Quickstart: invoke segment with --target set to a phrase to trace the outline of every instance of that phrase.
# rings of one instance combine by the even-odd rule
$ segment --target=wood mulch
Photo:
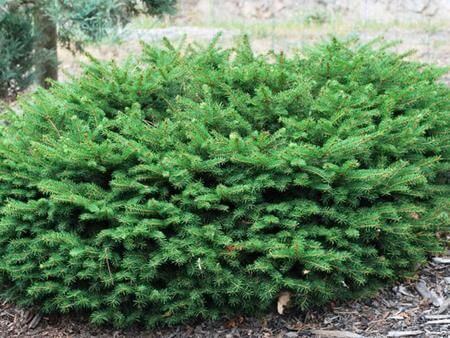
[[[135,328],[124,331],[106,327],[100,328],[89,325],[85,319],[63,316],[47,317],[31,310],[21,309],[6,303],[0,304],[0,337],[131,337],[165,337],[169,338],[182,337],[275,337],[279,338],[310,337],[335,337],[340,338],[375,337],[418,337],[435,338],[450,337],[450,257],[434,257],[418,274],[417,279],[408,281],[383,290],[376,297],[362,301],[355,301],[321,310],[298,314],[280,315],[273,313],[261,318],[236,317],[213,322],[208,321],[195,324],[151,331]]]

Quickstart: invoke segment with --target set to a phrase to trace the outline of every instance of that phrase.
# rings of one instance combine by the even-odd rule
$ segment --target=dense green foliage
[[[32,78],[33,46],[34,37],[31,24],[28,17],[20,12],[10,12],[0,13],[0,98],[9,96],[13,96],[19,91],[28,86]]]
[[[23,102],[21,114],[11,113],[0,144],[0,280],[5,296],[21,304],[37,304],[45,312],[87,311],[95,324],[110,322],[121,327],[138,321],[147,325],[179,323],[194,318],[216,318],[223,314],[269,311],[282,290],[294,293],[293,305],[301,309],[369,294],[384,284],[411,274],[432,253],[440,250],[436,232],[448,230],[448,186],[444,180],[449,168],[450,89],[437,81],[444,71],[412,62],[381,47],[332,41],[292,57],[280,55],[255,56],[245,41],[232,51],[215,47],[178,49],[168,45],[164,49],[146,46],[142,57],[121,66],[93,61],[81,77],[69,83],[57,84],[49,91],[41,90]]]

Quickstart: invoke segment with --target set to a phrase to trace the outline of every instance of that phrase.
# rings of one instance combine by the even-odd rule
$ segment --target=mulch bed
[[[25,310],[6,303],[0,304],[0,337],[141,337],[223,337],[227,338],[242,337],[275,337],[279,338],[308,337],[336,337],[346,338],[369,337],[420,337],[433,338],[450,337],[450,257],[436,257],[431,260],[428,265],[421,269],[416,279],[383,290],[374,298],[362,301],[356,301],[318,311],[312,311],[301,314],[289,314],[282,316],[274,313],[261,318],[236,317],[214,322],[202,322],[195,325],[188,325],[152,331],[147,331],[136,328],[121,331],[106,327],[99,328],[89,325],[85,319],[60,316],[50,317],[42,316],[31,310]]]

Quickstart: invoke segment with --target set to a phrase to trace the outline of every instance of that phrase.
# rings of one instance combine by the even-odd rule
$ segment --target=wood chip
[[[406,319],[402,316],[392,316],[387,319],[391,320],[402,320]]]
[[[414,297],[415,296],[411,294],[411,293],[407,291],[406,287],[405,287],[402,285],[400,285],[397,289],[397,291],[403,295],[410,297]]]
[[[42,318],[42,315],[39,313],[37,313],[33,318],[29,324],[28,327],[31,329],[33,329],[37,327]]]
[[[437,307],[441,306],[444,302],[443,298],[438,297],[436,293],[434,291],[430,291],[427,287],[425,282],[423,281],[419,281],[416,285],[416,289],[418,292],[423,298],[431,300],[432,304]]]
[[[418,331],[390,331],[387,336],[388,337],[402,337],[415,336],[419,335],[423,333],[423,331],[422,331],[416,330]]]
[[[441,264],[450,264],[450,257],[435,257],[432,259],[434,263]]]
[[[330,330],[329,330],[312,330],[311,333],[319,337],[323,337],[342,338],[364,338],[364,336],[348,331]]]
[[[441,314],[445,312],[450,306],[450,300],[449,298],[447,299],[442,303],[437,312],[439,313],[437,314]]]
[[[447,319],[450,319],[450,315],[425,315],[424,318],[428,320]]]
[[[242,316],[237,316],[227,321],[224,326],[228,329],[236,328],[244,322],[244,317]]]
[[[436,320],[430,321],[424,324],[429,325],[435,325],[450,324],[450,319],[442,319],[440,320]]]

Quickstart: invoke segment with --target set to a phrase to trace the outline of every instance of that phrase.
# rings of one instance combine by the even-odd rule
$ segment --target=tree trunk
[[[36,52],[37,58],[35,62],[37,80],[38,84],[45,88],[49,88],[50,84],[47,79],[57,80],[58,76],[57,44],[57,28],[55,23],[43,10],[38,3],[34,11],[34,22],[38,36],[36,43]]]

